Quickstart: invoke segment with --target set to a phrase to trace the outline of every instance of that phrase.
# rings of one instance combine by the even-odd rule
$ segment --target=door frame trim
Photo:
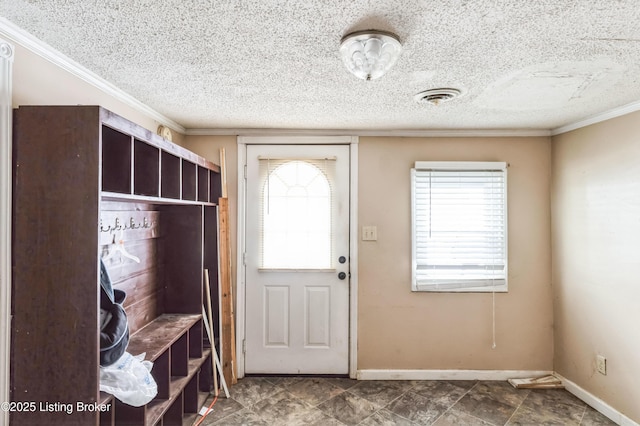
[[[246,222],[246,163],[247,145],[316,145],[320,144],[329,145],[350,145],[350,173],[349,194],[350,203],[349,234],[350,266],[349,303],[349,377],[355,380],[357,372],[357,360],[358,266],[358,213],[357,209],[358,191],[358,148],[359,138],[355,136],[288,136],[237,136],[238,154],[237,158],[238,164],[237,233],[236,319],[236,358],[238,378],[244,377],[245,371],[244,343],[245,337],[245,323],[246,278],[244,264]]]
[[[14,46],[4,39],[0,37],[0,163],[0,219],[0,340],[2,349],[0,349],[0,376],[5,378],[0,384],[0,402],[10,401],[11,317],[12,239],[12,178],[13,174],[12,147],[12,99],[13,77]],[[0,413],[0,424],[9,424],[9,413],[7,409]]]

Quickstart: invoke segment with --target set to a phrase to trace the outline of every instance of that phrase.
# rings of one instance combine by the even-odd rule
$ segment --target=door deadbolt
[[[344,264],[346,261],[346,257],[344,256],[340,256],[338,260],[340,264]]]

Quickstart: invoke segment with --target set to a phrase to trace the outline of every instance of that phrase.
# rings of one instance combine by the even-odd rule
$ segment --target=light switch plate
[[[362,229],[362,240],[365,241],[377,241],[377,227],[375,226],[363,226]]]

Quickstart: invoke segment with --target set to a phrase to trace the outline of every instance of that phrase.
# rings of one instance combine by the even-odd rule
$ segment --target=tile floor
[[[347,425],[544,425],[614,425],[611,421],[565,390],[517,390],[506,382],[494,381],[357,381],[344,378],[294,377],[248,377],[241,380],[230,389],[231,398],[220,397],[202,425],[316,425],[320,426]]]

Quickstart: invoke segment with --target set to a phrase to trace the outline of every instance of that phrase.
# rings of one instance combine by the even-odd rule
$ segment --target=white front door
[[[269,374],[348,374],[349,363],[349,145],[247,145],[246,223],[246,311],[245,333],[246,339],[245,372]]]

